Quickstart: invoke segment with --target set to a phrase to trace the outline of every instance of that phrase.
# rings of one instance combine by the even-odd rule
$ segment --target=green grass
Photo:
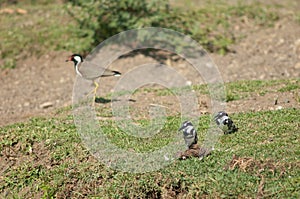
[[[226,102],[237,100],[246,99],[250,96],[256,95],[263,96],[267,93],[286,92],[296,91],[300,89],[300,79],[279,79],[275,80],[271,80],[267,81],[259,80],[241,80],[233,82],[224,83],[224,87],[226,92]],[[196,91],[200,95],[209,95],[209,90],[207,84],[201,85],[195,85],[179,88],[173,88],[169,89],[161,88],[144,88],[136,90],[133,94],[140,93],[152,93],[158,96],[167,96],[176,95],[176,93],[188,92],[192,90]],[[115,92],[114,95],[115,97],[130,94],[130,92]],[[108,99],[112,98],[112,94],[108,94],[104,97]]]
[[[254,94],[261,96],[265,95],[266,93],[277,92],[287,92],[299,89],[300,87],[300,80],[298,79],[282,79],[278,80],[265,81],[261,80],[245,80],[233,82],[231,82],[225,85],[226,87],[226,102],[235,100],[244,99]]]
[[[300,148],[299,119],[299,109],[291,109],[275,111],[254,112],[231,114],[232,118],[239,127],[239,133],[221,136],[211,156],[206,157],[202,162],[194,158],[183,161],[177,161],[158,171],[141,174],[122,173],[108,168],[93,158],[86,149],[78,135],[71,116],[65,116],[48,119],[44,118],[33,118],[29,122],[16,124],[0,128],[0,144],[1,158],[8,164],[3,166],[0,184],[1,195],[18,198],[25,198],[37,196],[42,198],[61,197],[90,197],[95,196],[107,198],[130,198],[139,197],[144,198],[173,197],[177,195],[183,197],[221,197],[226,198],[231,197],[235,198],[256,197],[258,192],[259,184],[263,182],[263,196],[286,198],[297,198],[300,193],[300,167],[299,154]],[[168,122],[164,127],[162,132],[157,135],[152,139],[142,139],[129,136],[116,127],[112,121],[101,121],[102,125],[106,134],[112,142],[125,149],[133,148],[138,151],[146,152],[160,147],[172,141],[172,135],[177,132],[180,120],[176,117],[169,117]],[[243,169],[242,164],[237,164],[234,168],[230,163],[234,154],[242,160],[250,158],[251,163]],[[209,117],[205,115],[199,118],[198,132],[202,134],[208,127]],[[146,125],[145,121],[141,121],[141,125]]]
[[[22,15],[18,14],[1,14],[0,17],[0,47],[1,51],[0,56],[4,61],[0,62],[1,68],[14,68],[17,60],[32,56],[39,56],[50,51],[60,51],[64,50],[78,52],[82,51],[84,45],[84,39],[78,38],[76,31],[77,28],[66,12],[63,4],[52,3],[47,5],[39,4],[30,5],[30,4],[11,5],[8,7],[14,10],[17,8],[21,8],[26,10],[27,14]]]
[[[191,26],[186,30],[179,25],[174,24],[173,29],[189,34],[194,39],[200,43],[207,50],[211,52],[216,52],[223,55],[230,52],[230,46],[234,43],[238,42],[239,39],[245,35],[237,35],[232,31],[233,27],[244,22],[245,18],[255,25],[263,27],[268,27],[273,26],[275,21],[279,20],[279,14],[268,6],[259,3],[249,4],[244,4],[240,2],[236,4],[231,5],[223,1],[211,2],[213,3],[203,2],[206,6],[200,5],[196,6],[192,3],[179,6],[183,10],[188,10],[187,13],[183,12],[175,12],[175,15],[180,15],[184,20],[184,24],[190,24]],[[197,18],[197,21],[192,20]]]

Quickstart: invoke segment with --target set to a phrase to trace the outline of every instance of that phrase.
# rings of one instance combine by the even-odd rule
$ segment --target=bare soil
[[[43,55],[38,58],[32,57],[19,61],[15,69],[0,70],[0,77],[1,81],[0,88],[0,126],[22,121],[24,121],[33,116],[45,115],[52,115],[57,108],[65,107],[72,104],[72,94],[73,84],[75,80],[75,73],[72,63],[66,63],[65,60],[72,52],[51,52]],[[245,22],[236,25],[234,31],[246,36],[231,47],[232,52],[224,56],[216,54],[211,54],[211,58],[217,64],[225,82],[249,79],[259,79],[264,80],[269,79],[298,78],[300,75],[300,25],[288,17],[285,17],[276,22],[273,27],[263,28],[259,26]],[[251,110],[256,111],[278,109],[288,107],[299,107],[299,103],[295,98],[296,92],[288,92],[286,93],[271,93],[264,96],[253,96],[243,100],[239,100],[228,103],[228,112],[236,112]],[[110,67],[125,74],[132,66],[136,66],[142,63],[155,62],[153,58],[138,54],[139,55],[118,59]],[[201,78],[188,67],[188,63],[182,60],[167,59],[165,63],[181,71],[185,74],[188,81],[195,83],[195,79]],[[111,91],[118,78],[110,77],[101,80],[100,92],[97,96],[104,96]],[[147,97],[142,100],[133,102],[136,106],[140,106],[147,102]],[[279,104],[274,106],[274,98],[279,98]],[[204,113],[207,105],[203,104],[203,109]],[[149,103],[154,99],[149,99]]]

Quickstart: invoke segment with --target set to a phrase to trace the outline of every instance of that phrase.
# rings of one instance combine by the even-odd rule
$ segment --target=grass
[[[253,94],[261,96],[265,95],[266,93],[277,92],[287,92],[299,89],[300,87],[300,80],[298,79],[290,79],[282,80],[277,80],[266,81],[260,80],[245,80],[233,82],[226,84],[226,100],[227,102],[246,98]]]
[[[13,10],[20,8],[25,9],[28,14],[1,14],[0,17],[1,21],[0,36],[0,46],[1,50],[0,57],[5,61],[0,62],[1,68],[15,68],[15,62],[21,59],[32,56],[39,56],[50,51],[60,51],[64,50],[78,52],[82,51],[82,47],[84,47],[84,40],[77,37],[75,24],[67,14],[64,8],[64,5],[55,3],[46,5],[40,4],[20,4],[7,6]]]
[[[50,198],[54,197],[59,198],[67,197],[80,198],[88,197],[111,198],[150,198],[173,197],[201,198],[205,197],[220,198],[246,198],[263,197],[298,198],[300,194],[300,163],[299,156],[300,147],[299,142],[300,138],[298,117],[299,109],[293,108],[271,111],[251,112],[230,114],[232,118],[239,128],[239,132],[228,135],[222,135],[219,139],[212,154],[201,161],[195,158],[182,161],[176,160],[169,165],[157,171],[138,174],[120,172],[107,167],[92,156],[84,145],[73,122],[72,116],[68,116],[69,108],[65,108],[57,111],[55,118],[33,118],[25,123],[19,123],[0,128],[0,152],[1,164],[0,196],[14,198],[27,198],[31,197]],[[104,133],[111,142],[125,150],[148,153],[172,142],[180,123],[180,116],[168,116],[167,121],[161,132],[150,138],[138,138],[127,134],[117,127],[115,122],[111,120],[100,121]],[[250,81],[244,81],[226,84],[228,90],[234,90],[235,95],[252,92],[279,92],[292,91],[299,88],[299,80]],[[202,115],[199,119],[197,128],[201,141],[209,125],[210,115]],[[138,120],[139,125],[143,127],[149,124],[148,120]],[[160,95],[168,93],[154,90]],[[148,87],[145,92],[152,92]]]
[[[246,99],[250,96],[256,95],[263,96],[267,93],[286,92],[297,91],[300,87],[300,79],[278,79],[276,80],[271,80],[267,81],[259,80],[241,80],[233,82],[224,83],[224,87],[226,92],[226,102],[238,100],[242,99]],[[193,85],[190,87],[174,88],[170,89],[158,88],[144,88],[136,90],[133,94],[140,93],[152,93],[158,96],[167,96],[176,95],[176,93],[180,93],[184,91],[188,92],[192,90],[201,95],[209,95],[209,91],[207,85],[203,84],[204,85]],[[115,92],[114,97],[131,94],[129,92]],[[112,94],[108,94],[104,97],[108,99],[112,98]]]
[[[187,13],[181,14],[175,12],[175,15],[180,15],[184,19],[184,23],[191,24],[188,30],[181,30],[179,25],[174,25],[173,29],[190,34],[192,38],[199,42],[205,49],[211,52],[216,52],[223,55],[230,52],[230,46],[234,43],[238,42],[239,39],[245,35],[239,35],[232,31],[233,27],[245,23],[245,17],[252,25],[256,26],[267,27],[273,26],[275,22],[279,19],[279,14],[268,6],[259,3],[253,4],[244,4],[240,2],[234,5],[230,5],[224,1],[210,2],[200,2],[206,6],[194,5],[198,2],[191,2],[191,1],[180,6],[177,5],[180,9],[187,10]],[[193,20],[197,18],[197,22]]]

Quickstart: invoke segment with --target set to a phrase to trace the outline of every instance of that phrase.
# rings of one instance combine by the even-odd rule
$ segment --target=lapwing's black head
[[[73,61],[75,65],[81,62],[83,62],[83,59],[81,55],[77,54],[74,54],[70,56],[66,61],[66,62],[71,61]]]
[[[192,123],[190,121],[186,121],[184,122],[183,122],[181,127],[180,127],[178,131],[180,131],[188,127],[192,126],[193,127]]]

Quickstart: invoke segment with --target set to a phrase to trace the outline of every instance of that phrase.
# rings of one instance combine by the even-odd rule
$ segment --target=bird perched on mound
[[[211,153],[211,150],[201,147],[197,144],[198,140],[197,133],[194,127],[190,121],[185,121],[179,129],[179,131],[183,130],[183,137],[187,146],[188,149],[182,152],[179,152],[177,155],[179,159],[184,160],[191,157],[196,157],[201,159]]]
[[[223,134],[230,134],[235,132],[239,130],[238,129],[233,122],[226,112],[222,111],[220,111],[215,115],[214,119],[219,128],[225,133]]]
[[[90,74],[85,74],[84,69],[82,72],[81,67],[81,66],[83,62],[83,59],[81,55],[77,54],[72,54],[66,61],[66,62],[71,61],[74,63],[74,67],[77,74],[83,78],[88,80],[92,80],[95,85],[94,94],[96,94],[96,92],[99,86],[97,82],[95,80],[100,77],[119,76],[122,74],[120,72],[107,69],[100,67],[96,67],[97,70],[101,70],[99,71],[88,71]],[[92,74],[90,73],[97,74],[95,75],[90,75]],[[99,74],[100,73],[101,75],[96,75]]]
[[[185,121],[179,129],[179,131],[183,130],[183,137],[188,148],[190,148],[193,144],[197,144],[198,139],[196,130],[194,128],[191,122],[189,121]]]

